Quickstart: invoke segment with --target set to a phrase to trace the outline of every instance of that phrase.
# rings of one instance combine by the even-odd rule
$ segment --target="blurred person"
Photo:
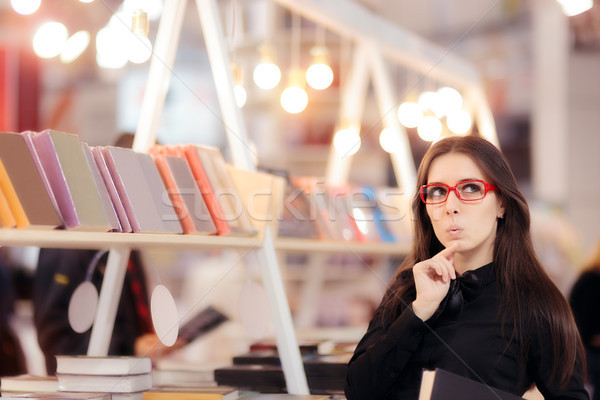
[[[600,240],[598,240],[589,260],[572,288],[569,299],[584,346],[586,350],[588,365],[588,372],[593,391],[593,400],[600,400]]]

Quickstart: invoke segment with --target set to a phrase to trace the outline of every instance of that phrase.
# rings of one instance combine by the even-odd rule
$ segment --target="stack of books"
[[[143,392],[152,389],[153,385],[152,376],[152,366],[151,359],[147,357],[119,356],[56,356],[57,362],[57,370],[58,390],[62,392],[93,392],[110,393],[113,400],[142,400]]]

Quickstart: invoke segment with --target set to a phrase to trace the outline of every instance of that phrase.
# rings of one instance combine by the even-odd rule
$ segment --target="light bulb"
[[[355,154],[360,148],[361,144],[361,140],[360,136],[356,130],[350,129],[341,129],[335,133],[333,141],[333,145],[338,155],[343,156],[347,156]]]
[[[398,118],[401,124],[406,127],[410,128],[414,128],[418,126],[423,117],[423,112],[421,107],[419,104],[412,102],[406,102],[401,104],[398,110]]]
[[[425,141],[433,141],[438,139],[441,135],[443,128],[441,122],[437,118],[430,116],[425,116],[417,128],[417,131],[420,138]]]
[[[28,15],[32,14],[38,10],[41,4],[41,0],[11,0],[11,4],[14,11],[22,15]]]
[[[128,36],[128,60],[133,63],[140,64],[145,62],[149,60],[152,54],[152,45],[150,41],[146,36],[131,32]]]
[[[425,91],[419,95],[418,103],[421,107],[423,111],[429,110],[433,111],[438,118],[443,116],[442,111],[440,105],[439,95],[435,92],[429,91]]]
[[[288,86],[283,92],[280,98],[281,104],[285,111],[294,114],[302,112],[306,107],[308,103],[308,96],[304,88],[303,75],[301,71],[296,68],[289,73]]]
[[[33,42],[33,47],[36,54],[42,58],[51,58],[60,54],[68,37],[68,32],[66,28],[62,23],[56,22],[50,22],[41,26],[34,35]]]
[[[574,16],[582,13],[592,8],[593,4],[593,0],[558,0],[563,9],[563,13],[567,16]]]
[[[260,63],[255,68],[253,72],[253,78],[255,83],[259,88],[267,90],[276,87],[279,83],[281,79],[281,72],[278,66],[273,62],[273,58],[269,46],[262,46],[261,52]]]
[[[234,88],[234,93],[236,104],[239,108],[241,108],[245,105],[247,98],[247,94],[245,88],[241,85],[235,85]]]
[[[311,87],[317,90],[323,90],[329,87],[333,81],[333,72],[327,61],[327,48],[320,46],[316,46],[311,49],[311,53],[313,56],[313,64],[306,70],[306,81]]]
[[[390,128],[384,128],[381,132],[379,138],[379,142],[384,151],[388,153],[396,153],[400,151],[401,144],[398,133]]]
[[[450,87],[443,87],[437,90],[438,101],[438,105],[440,110],[441,115],[447,115],[455,111],[460,109],[462,107],[463,101],[461,94],[457,90]]]
[[[128,61],[127,47],[123,45],[122,33],[127,31],[123,31],[118,28],[115,29],[110,25],[101,29],[98,32],[96,36],[96,48],[97,52],[96,59],[99,66],[103,68],[108,68],[115,69],[123,67]]]
[[[453,112],[446,117],[446,123],[450,131],[456,134],[463,135],[467,133],[471,127],[472,120],[468,112],[461,109]]]
[[[85,31],[78,31],[67,40],[63,49],[60,54],[60,58],[61,62],[65,63],[69,63],[73,61],[79,57],[85,50],[88,46],[90,42],[90,36],[89,32]]]

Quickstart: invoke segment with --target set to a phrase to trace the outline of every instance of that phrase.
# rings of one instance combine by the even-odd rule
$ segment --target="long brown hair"
[[[422,159],[417,176],[417,187],[412,201],[413,223],[413,238],[412,249],[392,279],[379,309],[383,320],[390,323],[401,309],[414,300],[416,295],[414,279],[411,270],[416,263],[431,258],[444,248],[435,235],[425,206],[419,198],[419,188],[426,183],[431,163],[438,156],[449,153],[461,153],[470,156],[481,170],[488,181],[498,187],[496,194],[505,206],[505,216],[498,223],[493,254],[493,260],[502,298],[502,316],[503,326],[512,330],[512,340],[522,343],[521,356],[523,363],[527,360],[528,343],[532,340],[523,327],[530,326],[549,326],[554,352],[554,356],[551,376],[563,386],[567,384],[577,365],[585,367],[584,350],[568,303],[547,275],[535,254],[530,234],[530,216],[527,203],[517,186],[514,176],[504,156],[492,143],[478,136],[444,138],[431,146]]]

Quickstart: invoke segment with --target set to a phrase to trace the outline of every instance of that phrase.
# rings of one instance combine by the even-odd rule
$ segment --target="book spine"
[[[24,228],[30,225],[29,220],[19,199],[2,161],[0,159],[0,190],[2,190],[8,204],[10,210],[15,220],[15,225],[19,228]]]

